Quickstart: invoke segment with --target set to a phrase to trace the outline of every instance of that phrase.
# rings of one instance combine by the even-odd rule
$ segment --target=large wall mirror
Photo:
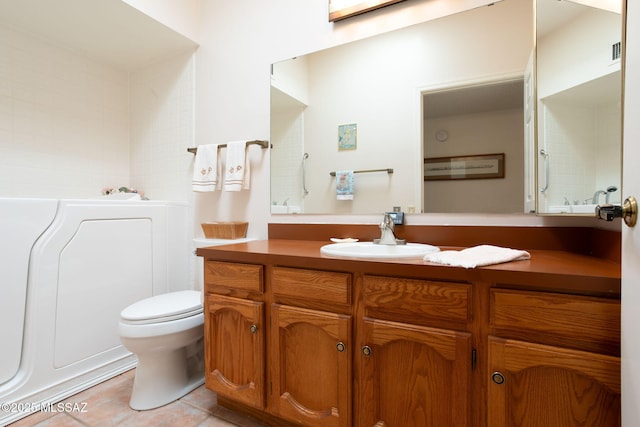
[[[533,0],[506,0],[494,4],[273,64],[271,83],[271,213],[348,214],[367,214],[385,212],[398,205],[405,212],[517,213],[534,212],[538,186],[535,181],[537,150],[534,140],[532,72],[534,39]],[[341,171],[353,172],[353,198],[337,198],[337,180],[344,177]]]
[[[622,0],[537,0],[537,65],[536,69],[537,107],[537,134],[538,212],[552,214],[580,214],[593,215],[596,205],[606,203],[621,204],[621,93],[622,79],[621,74]]]

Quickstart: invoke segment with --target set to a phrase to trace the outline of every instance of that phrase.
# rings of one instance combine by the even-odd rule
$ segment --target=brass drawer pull
[[[250,327],[250,331],[252,334],[256,334],[258,330],[258,326],[256,324],[252,324]]]
[[[497,372],[492,373],[491,378],[494,383],[500,385],[504,383],[505,382],[505,378],[503,374],[499,372],[495,371]]]
[[[346,348],[345,344],[342,342],[338,342],[336,345],[338,352],[344,352]]]
[[[372,350],[369,346],[365,346],[363,347],[362,348],[362,353],[363,355],[368,357],[371,356],[372,352]]]

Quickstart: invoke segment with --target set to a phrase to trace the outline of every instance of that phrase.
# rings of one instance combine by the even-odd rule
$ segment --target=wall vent
[[[615,60],[620,59],[621,55],[621,42],[618,42],[612,45],[612,60]]]

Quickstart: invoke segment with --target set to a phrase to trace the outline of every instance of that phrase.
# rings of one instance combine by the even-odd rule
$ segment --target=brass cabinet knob
[[[256,324],[252,324],[250,327],[250,331],[252,334],[256,334],[258,330],[258,326]]]
[[[344,352],[346,348],[345,344],[342,342],[338,342],[336,345],[338,352]]]
[[[494,383],[500,385],[504,383],[505,382],[505,378],[503,374],[500,372],[497,371],[492,373],[491,378]]]
[[[369,346],[365,346],[363,347],[362,348],[362,353],[363,355],[368,357],[371,356],[372,352],[372,350]]]

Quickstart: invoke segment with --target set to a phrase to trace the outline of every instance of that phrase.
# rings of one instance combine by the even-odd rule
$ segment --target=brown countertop
[[[328,270],[437,280],[490,283],[494,286],[587,295],[601,296],[616,298],[620,298],[620,280],[621,276],[620,263],[614,260],[565,251],[530,249],[531,259],[469,269],[425,263],[421,260],[359,260],[330,257],[320,253],[320,247],[331,242],[310,240],[271,239],[203,248],[197,249],[197,255],[205,258],[225,261]],[[461,248],[442,246],[443,250]]]

